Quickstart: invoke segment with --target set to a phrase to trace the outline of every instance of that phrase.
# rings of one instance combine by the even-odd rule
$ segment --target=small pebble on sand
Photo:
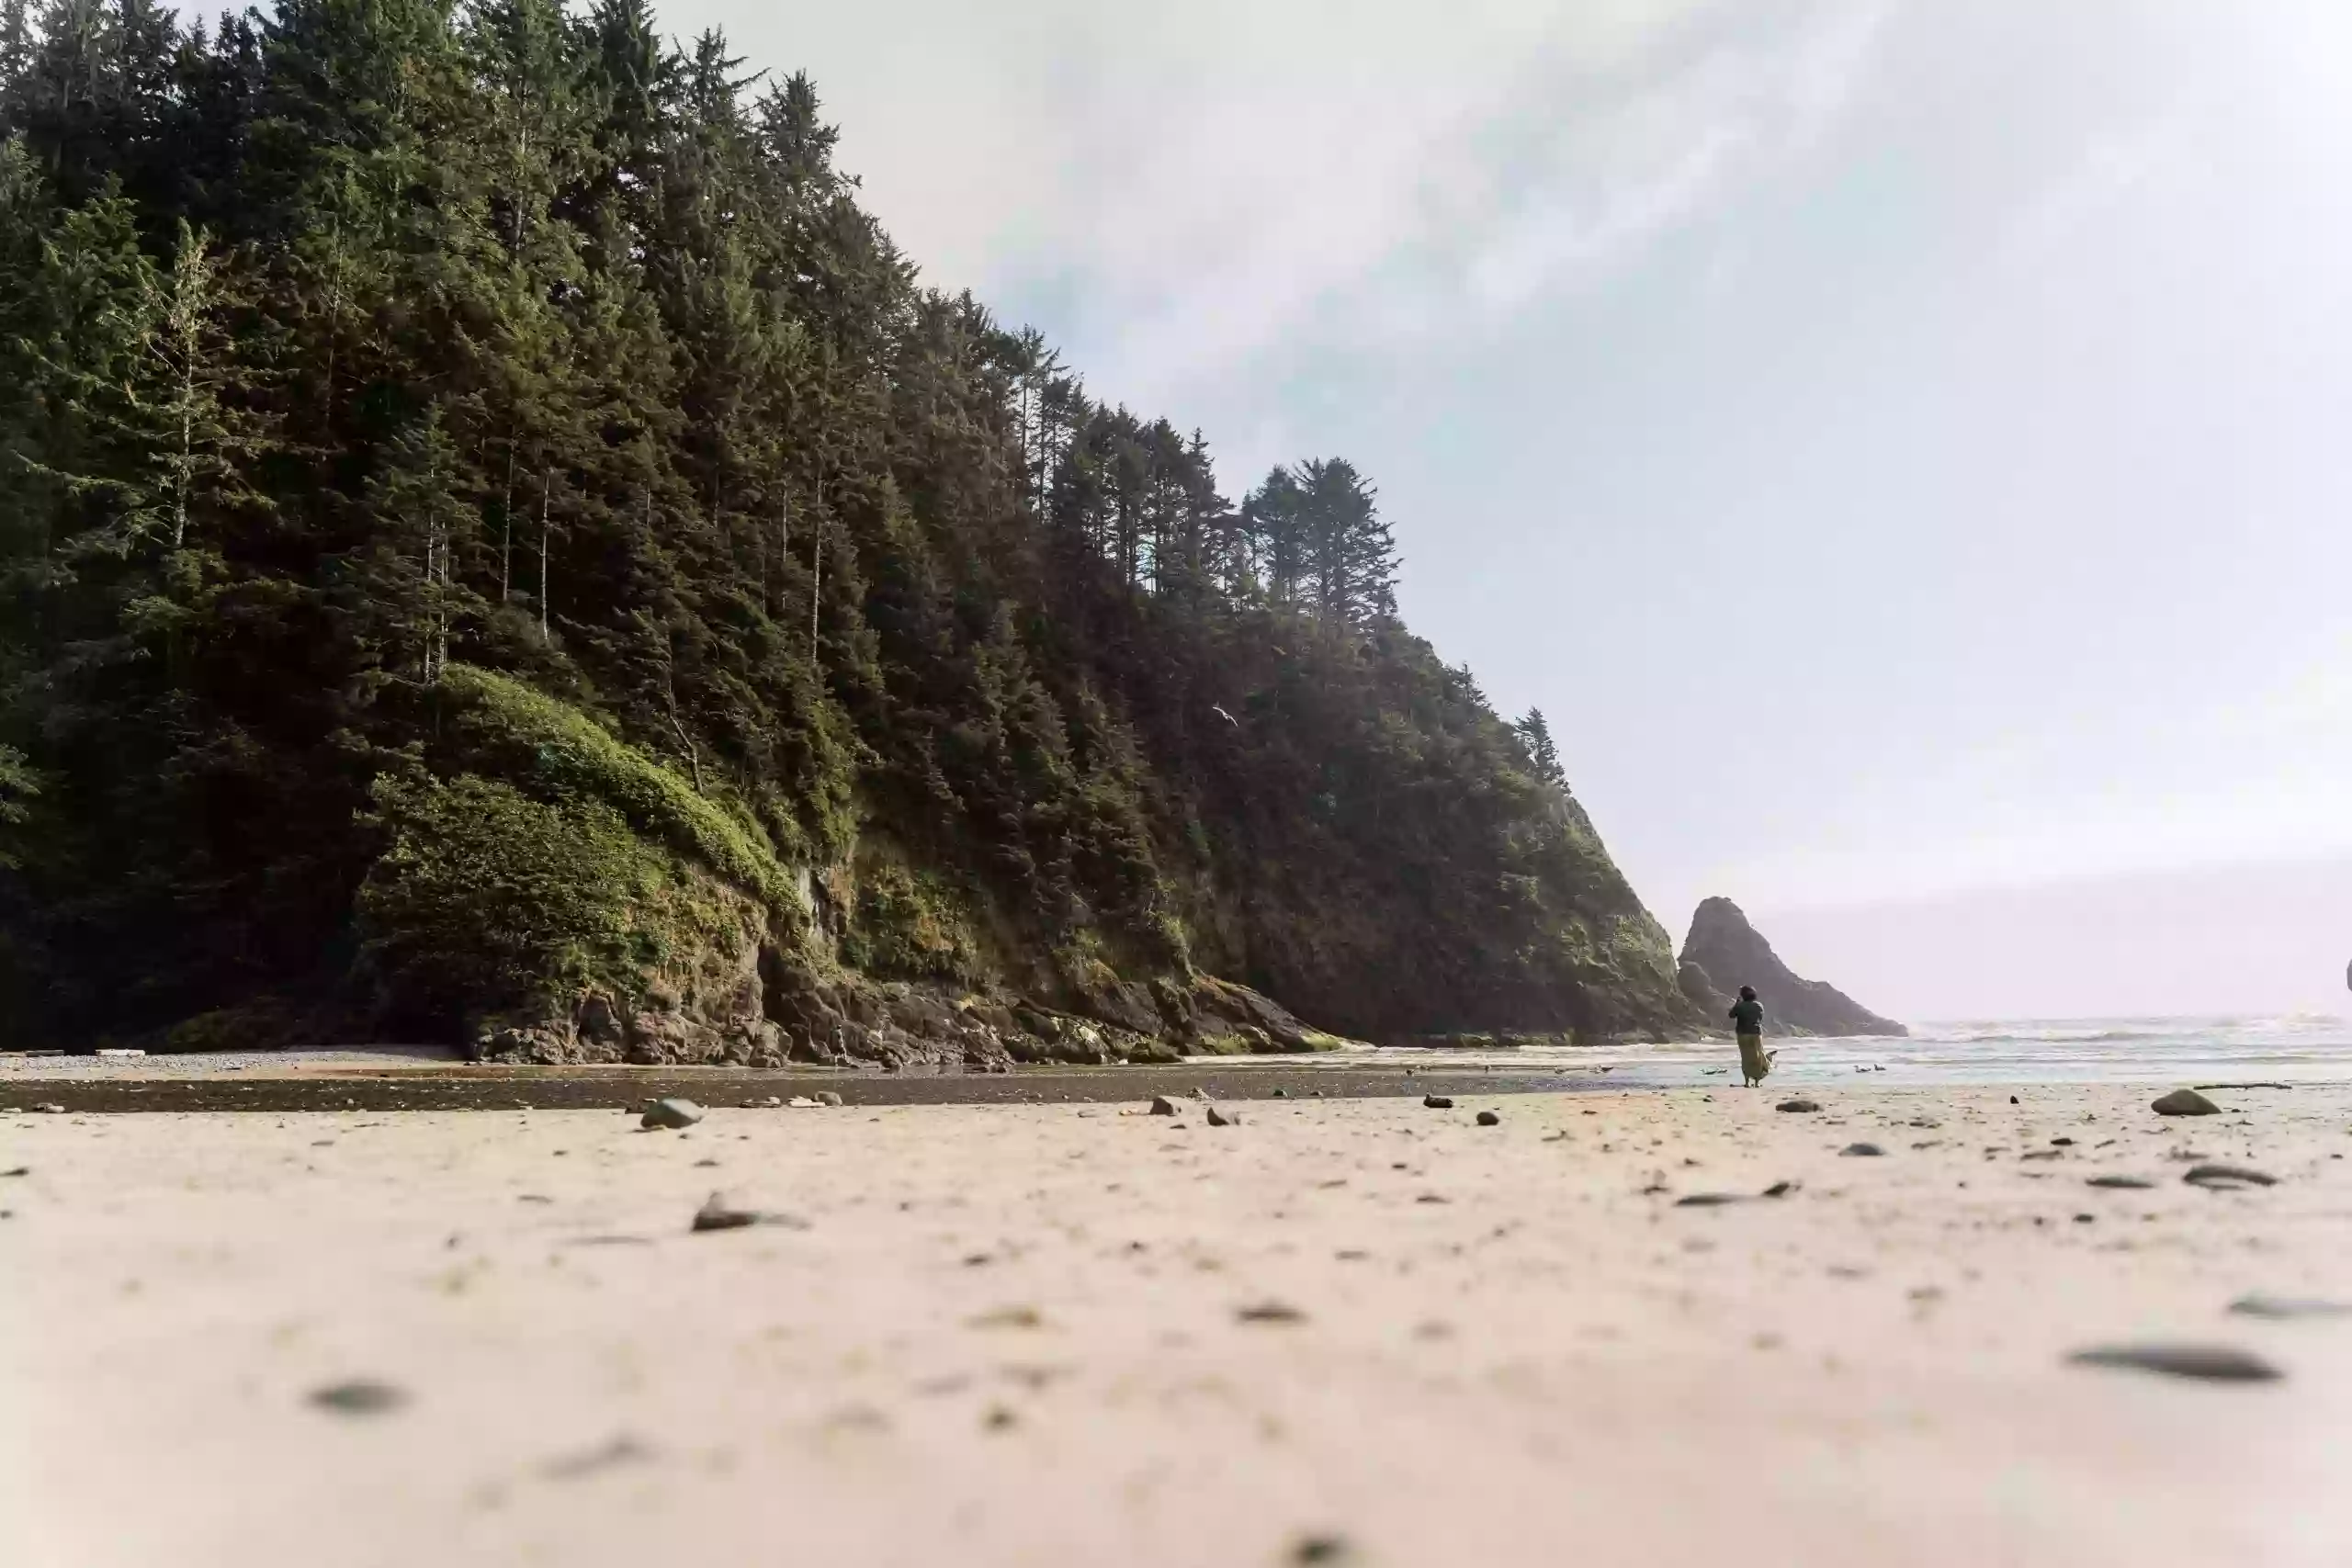
[[[2295,1298],[2273,1296],[2257,1293],[2245,1296],[2231,1303],[2228,1311],[2236,1314],[2279,1321],[2352,1315],[2352,1303],[2315,1298]]]
[[[406,1404],[409,1397],[403,1389],[378,1380],[357,1379],[326,1385],[314,1390],[308,1395],[308,1402],[318,1408],[345,1416],[370,1416],[387,1413]]]
[[[2218,1346],[2154,1344],[2092,1348],[2072,1353],[2066,1359],[2076,1365],[2149,1371],[2162,1375],[2199,1381],[2248,1382],[2277,1381],[2285,1375],[2277,1367],[2258,1356],[2234,1348]]]
[[[2277,1179],[2260,1171],[2247,1168],[2219,1164],[2200,1164],[2191,1168],[2183,1177],[2185,1183],[2216,1190],[2230,1190],[2277,1185]]]

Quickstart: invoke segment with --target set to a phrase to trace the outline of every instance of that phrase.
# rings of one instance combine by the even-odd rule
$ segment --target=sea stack
[[[1698,908],[1681,953],[1678,982],[1682,992],[1721,1021],[1740,985],[1754,987],[1764,1008],[1767,1033],[1834,1036],[1908,1034],[1905,1026],[1873,1013],[1826,983],[1802,978],[1792,972],[1734,902],[1721,897],[1705,899]]]

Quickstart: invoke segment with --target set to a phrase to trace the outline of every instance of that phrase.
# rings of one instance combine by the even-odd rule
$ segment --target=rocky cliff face
[[[1873,1013],[1826,983],[1805,979],[1792,972],[1736,904],[1724,897],[1710,897],[1699,906],[1683,948],[1678,979],[1682,994],[1705,1009],[1719,1028],[1740,986],[1753,986],[1765,1009],[1767,1033],[1827,1035],[1906,1035],[1905,1026]]]

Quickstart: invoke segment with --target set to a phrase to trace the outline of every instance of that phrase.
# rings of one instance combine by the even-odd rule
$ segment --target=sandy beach
[[[1689,1089],[1418,1099],[1225,1100],[1229,1127],[1123,1103],[713,1110],[685,1133],[601,1111],[0,1116],[0,1560],[31,1568],[451,1562],[1169,1563],[2339,1563],[2352,1560],[2352,1506],[2339,1462],[2352,1418],[2352,1316],[2233,1313],[2244,1296],[2352,1303],[2352,1087],[2215,1091],[2222,1115],[2161,1119],[2141,1088]],[[2277,1380],[2225,1383],[2070,1362],[2085,1348],[2219,1346],[2261,1357]],[[2200,1161],[2256,1167],[2278,1184],[2213,1190],[2183,1180]],[[689,1222],[714,1190],[771,1223],[695,1234]]]

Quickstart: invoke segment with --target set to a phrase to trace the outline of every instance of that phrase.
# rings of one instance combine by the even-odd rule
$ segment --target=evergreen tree
[[[1566,789],[1567,781],[1546,722],[1540,709],[1532,707],[1514,727],[1524,747],[1532,772],[1540,782],[1562,789]]]

